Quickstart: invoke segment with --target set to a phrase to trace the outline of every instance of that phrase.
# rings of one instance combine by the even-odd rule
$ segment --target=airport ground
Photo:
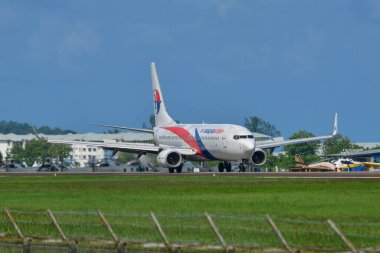
[[[228,174],[205,173],[201,175],[185,176],[160,175],[156,174],[127,176],[101,174],[89,176],[77,175],[53,174],[32,174],[35,176],[10,176],[2,173],[0,188],[0,202],[2,208],[6,208],[26,210],[45,210],[49,208],[56,211],[77,210],[98,210],[122,212],[126,211],[147,212],[151,211],[167,213],[200,213],[207,212],[219,214],[272,214],[278,216],[302,217],[314,219],[320,219],[331,218],[341,220],[367,219],[379,221],[380,177],[365,178],[265,178],[254,176],[243,176],[231,174],[227,176],[220,176]],[[245,173],[248,175],[257,173]]]
[[[251,252],[285,252],[283,246],[268,223],[266,213],[271,216],[296,252],[346,252],[347,248],[327,223],[327,219],[332,219],[344,232],[357,248],[373,251],[380,250],[379,243],[380,233],[379,229],[380,177],[379,173],[228,173],[183,173],[179,174],[155,173],[11,173],[0,173],[0,208],[8,208],[21,228],[27,235],[32,237],[35,244],[51,245],[51,238],[60,238],[48,218],[46,209],[52,210],[67,235],[79,242],[79,247],[113,247],[114,242],[108,243],[112,237],[100,222],[96,210],[101,210],[110,222],[118,235],[125,240],[155,242],[163,242],[148,213],[154,212],[160,221],[171,242],[193,242],[197,245],[216,245],[220,243],[213,233],[205,218],[205,211],[212,216],[227,242],[236,247],[236,252],[248,252],[246,246],[258,249]],[[9,225],[4,211],[0,213],[0,244],[0,250],[6,244],[14,248],[17,243],[15,232]],[[145,244],[131,244],[129,248],[143,249]],[[182,248],[184,252],[195,252],[190,248]],[[300,178],[292,176],[294,174],[305,176]],[[48,244],[43,238],[50,238]],[[338,178],[337,174],[344,175]]]

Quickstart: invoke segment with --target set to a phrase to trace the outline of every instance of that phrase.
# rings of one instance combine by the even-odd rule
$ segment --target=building
[[[110,134],[89,133],[81,134],[53,135],[42,135],[40,136],[46,139],[56,139],[70,141],[85,141],[89,142],[93,141],[102,142],[148,142],[152,140],[152,134],[145,134],[129,132],[125,132],[127,133]],[[72,147],[72,151],[69,158],[70,162],[74,164],[78,164],[82,167],[86,165],[86,163],[94,161],[99,161],[109,157],[110,153],[101,148],[95,147],[91,147],[81,144],[74,144]],[[27,142],[31,140],[37,138],[32,134],[25,135],[5,134],[0,134],[0,152],[2,153],[4,160],[7,156],[7,153],[16,145],[21,145],[24,149]]]

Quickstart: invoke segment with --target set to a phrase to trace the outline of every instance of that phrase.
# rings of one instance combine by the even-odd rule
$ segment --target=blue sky
[[[46,0],[26,1],[0,1],[0,92],[1,120],[13,120],[72,129],[80,132],[105,130],[88,124],[92,123],[105,123],[140,127],[153,111],[149,63],[155,61],[169,112],[183,123],[209,122],[242,124],[245,116],[256,115],[276,125],[286,137],[299,130],[305,129],[319,135],[331,133],[334,113],[338,111],[340,132],[357,141],[380,141],[379,120],[380,70],[380,0],[351,1],[347,0],[312,1],[298,0],[154,0],[116,1],[77,0],[57,1]]]

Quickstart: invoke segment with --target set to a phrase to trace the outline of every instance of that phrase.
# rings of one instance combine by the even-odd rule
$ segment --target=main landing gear
[[[169,168],[169,173],[175,173],[173,172],[177,171],[177,173],[181,173],[182,171],[183,164],[181,164],[181,165],[175,168]]]
[[[227,172],[231,172],[232,168],[231,163],[229,162],[224,161],[226,162],[221,162],[218,164],[218,168],[219,172],[223,172],[225,169]]]

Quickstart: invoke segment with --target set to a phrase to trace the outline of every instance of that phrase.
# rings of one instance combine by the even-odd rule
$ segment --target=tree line
[[[0,133],[4,134],[8,134],[11,133],[20,135],[31,134],[33,133],[33,129],[31,128],[30,124],[26,123],[21,123],[13,121],[6,121],[2,120],[4,121],[0,121]],[[59,128],[51,128],[47,126],[42,126],[36,129],[38,133],[50,135],[59,135],[68,134],[70,133],[75,134],[76,132],[72,130],[63,130]]]

